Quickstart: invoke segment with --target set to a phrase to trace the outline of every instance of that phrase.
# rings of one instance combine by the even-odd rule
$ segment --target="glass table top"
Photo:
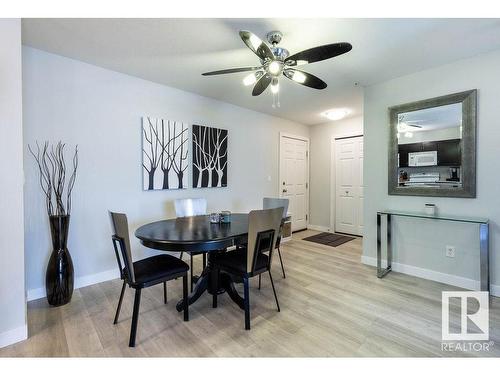
[[[394,216],[412,217],[419,218],[423,218],[439,220],[443,220],[460,222],[482,224],[488,224],[489,220],[485,218],[471,217],[465,217],[449,215],[440,215],[442,214],[430,215],[425,213],[415,212],[411,212],[392,210],[377,211],[378,214],[382,214]]]

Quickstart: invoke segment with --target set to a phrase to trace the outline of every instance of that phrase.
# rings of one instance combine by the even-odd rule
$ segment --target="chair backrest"
[[[289,204],[289,199],[281,198],[263,198],[263,208],[266,209],[274,208],[283,207],[283,212],[282,221],[280,227],[280,228],[276,242],[276,247],[280,246],[281,241],[282,231],[285,220],[287,216]]]
[[[207,215],[207,203],[206,199],[202,198],[189,198],[185,199],[176,199],[174,203],[175,207],[176,215],[178,217],[186,217],[203,215]]]
[[[247,272],[252,274],[255,269],[256,260],[259,253],[269,251],[269,268],[272,258],[272,251],[275,246],[281,223],[283,214],[283,207],[281,207],[263,210],[254,210],[249,213],[248,245],[247,248]]]
[[[283,207],[283,214],[282,219],[286,218],[289,206],[289,199],[281,198],[269,198],[265,197],[267,198],[263,198],[263,209],[269,209],[274,208]]]
[[[121,278],[133,283],[135,281],[135,277],[131,249],[128,226],[128,222],[126,214],[113,212],[109,211],[113,233],[112,239],[116,257],[120,271]],[[123,260],[123,267],[121,262],[119,252]],[[126,270],[124,275],[123,272],[122,267]]]

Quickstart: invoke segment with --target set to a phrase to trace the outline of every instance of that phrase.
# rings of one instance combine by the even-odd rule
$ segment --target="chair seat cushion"
[[[230,251],[217,256],[216,260],[216,264],[224,268],[232,271],[239,274],[247,274],[247,251],[244,247],[243,249],[241,249]],[[264,254],[260,254],[257,259],[255,271],[259,271],[266,270],[269,261],[269,257]]]
[[[169,278],[169,276],[189,271],[189,266],[183,261],[176,257],[169,255],[159,255],[140,260],[133,263],[134,267],[135,278],[136,284],[147,284],[152,282]]]

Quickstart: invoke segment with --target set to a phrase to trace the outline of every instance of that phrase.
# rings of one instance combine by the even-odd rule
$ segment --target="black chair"
[[[206,199],[202,198],[188,198],[184,199],[176,199],[174,202],[175,211],[178,218],[183,217],[187,217],[198,216],[207,214],[207,203]],[[206,252],[190,252],[190,287],[192,293],[195,282],[199,276],[194,275],[193,257],[198,255],[202,255],[203,267],[204,269],[207,264]],[[180,253],[180,260],[183,256],[183,252]]]
[[[139,309],[142,289],[161,283],[163,283],[164,293],[164,303],[167,304],[167,286],[165,282],[183,276],[184,319],[184,321],[189,321],[188,306],[188,274],[189,266],[181,260],[171,255],[160,255],[147,258],[134,262],[132,259],[127,217],[126,214],[110,212],[110,216],[113,230],[112,240],[118,265],[120,272],[120,277],[123,281],[123,284],[113,324],[117,324],[119,316],[126,285],[135,289],[135,295],[129,345],[131,347],[135,346]]]
[[[218,290],[218,286],[220,271],[222,271],[243,279],[244,291],[245,329],[249,331],[250,327],[249,281],[250,278],[268,271],[278,311],[280,311],[280,308],[271,273],[272,253],[274,249],[282,218],[283,207],[271,209],[251,211],[249,215],[248,243],[246,247],[224,253],[215,254],[214,259],[214,267],[212,275],[212,283],[214,290]],[[217,307],[217,293],[213,293],[213,308]]]
[[[276,241],[276,249],[278,250],[278,254],[282,270],[283,278],[286,278],[281,252],[280,246],[281,242],[283,228],[288,211],[289,203],[289,199],[283,198],[263,198],[263,209],[267,209],[274,208],[283,207],[283,215],[277,240]],[[261,285],[261,278],[259,275],[259,290]]]

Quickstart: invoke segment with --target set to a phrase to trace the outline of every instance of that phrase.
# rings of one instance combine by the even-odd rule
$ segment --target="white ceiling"
[[[351,109],[351,116],[362,115],[362,87],[396,77],[500,48],[500,21],[487,19],[322,19],[23,19],[23,44],[149,80],[242,106],[247,108],[311,125],[326,122],[319,114],[327,109],[345,107]],[[281,107],[273,109],[270,89],[258,97],[252,97],[250,88],[242,85],[243,73],[212,77],[201,77],[202,72],[258,64],[258,59],[243,43],[237,34],[240,29],[250,30],[263,39],[268,31],[279,30],[285,34],[280,46],[287,48],[291,54],[319,45],[343,41],[353,44],[353,51],[332,59],[300,67],[326,81],[329,87],[324,90],[314,90],[282,78],[280,94]]]

